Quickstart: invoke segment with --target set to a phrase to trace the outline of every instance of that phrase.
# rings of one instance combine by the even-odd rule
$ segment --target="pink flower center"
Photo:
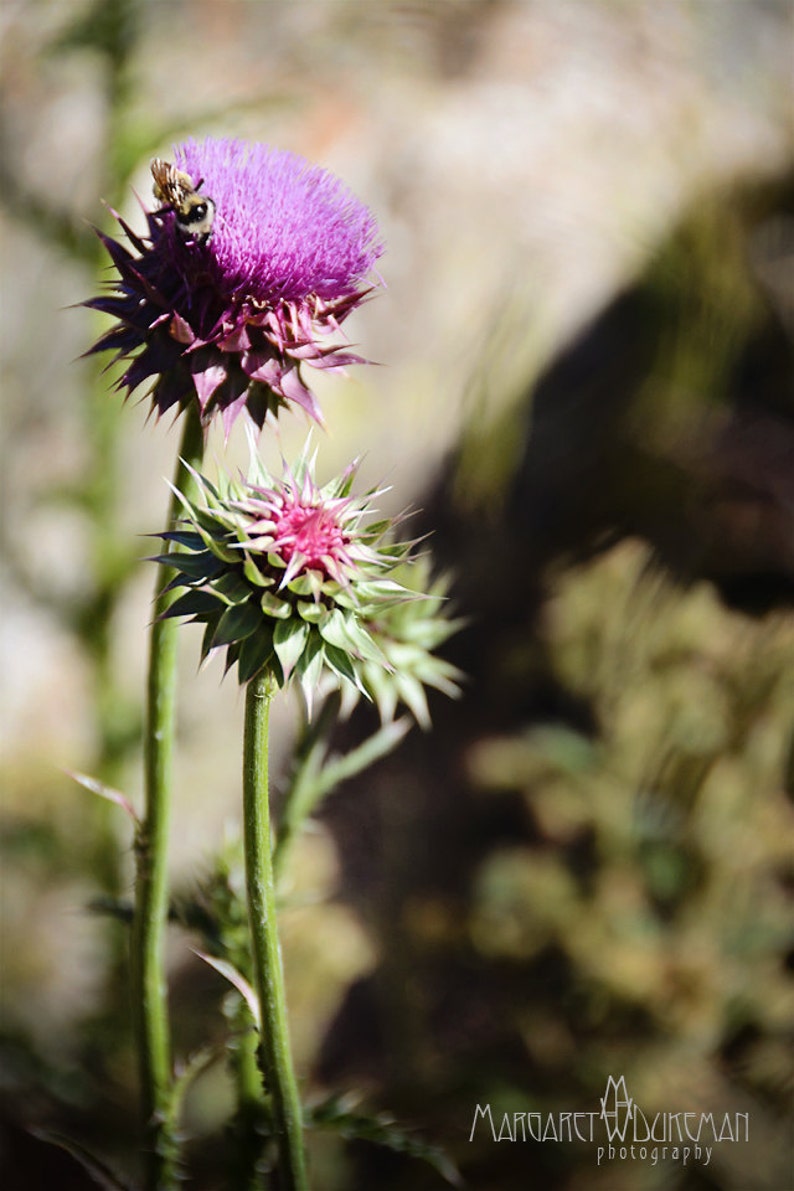
[[[274,547],[285,561],[289,562],[296,552],[302,556],[303,564],[295,570],[315,569],[329,574],[329,561],[340,562],[346,558],[348,538],[339,526],[332,510],[295,505],[282,509],[275,519]]]

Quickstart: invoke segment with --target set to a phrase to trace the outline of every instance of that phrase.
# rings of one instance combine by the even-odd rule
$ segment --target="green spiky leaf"
[[[262,624],[261,612],[255,603],[249,602],[238,604],[233,604],[224,612],[217,624],[213,638],[213,646],[221,646],[239,642],[254,633]]]
[[[274,657],[273,636],[267,625],[263,623],[257,631],[250,635],[241,643],[238,661],[238,675],[240,683],[247,683]]]
[[[311,1127],[332,1130],[347,1139],[364,1140],[429,1164],[453,1187],[463,1187],[463,1181],[459,1171],[440,1147],[424,1141],[398,1124],[392,1116],[386,1113],[370,1114],[353,1111],[352,1097],[333,1097],[313,1107],[307,1115]]]
[[[185,616],[204,617],[219,610],[222,606],[219,600],[211,593],[201,590],[190,590],[183,595],[176,599],[163,614],[162,619]]]
[[[301,656],[309,638],[310,630],[309,625],[300,620],[291,619],[280,621],[276,624],[273,635],[273,645],[280,662],[285,678],[288,678]]]

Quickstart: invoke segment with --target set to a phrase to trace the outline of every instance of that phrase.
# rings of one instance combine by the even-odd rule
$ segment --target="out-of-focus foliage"
[[[481,864],[474,883],[470,928],[475,953],[520,971],[552,956],[566,974],[567,997],[557,1004],[516,998],[510,1009],[531,1065],[540,1069],[542,1087],[578,1075],[582,1089],[598,1090],[610,1073],[621,1072],[645,1111],[705,1111],[710,1097],[735,1112],[752,1104],[753,1150],[721,1146],[716,1161],[727,1186],[783,1186],[782,1110],[790,1076],[787,1033],[790,980],[785,963],[790,928],[786,895],[790,872],[792,821],[783,781],[793,699],[794,626],[784,617],[758,624],[722,608],[706,584],[684,593],[657,571],[646,547],[629,542],[563,576],[548,610],[548,645],[565,688],[586,699],[597,717],[596,737],[548,724],[480,741],[467,754],[472,778],[482,791],[520,790],[531,826],[532,841],[495,849]],[[653,1186],[652,1174],[636,1172],[636,1187]]]

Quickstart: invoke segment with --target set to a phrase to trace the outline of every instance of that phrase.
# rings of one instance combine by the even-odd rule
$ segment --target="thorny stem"
[[[175,572],[167,568],[155,601],[151,630],[144,748],[145,760],[145,805],[136,843],[136,872],[135,905],[132,938],[132,993],[141,1087],[140,1092],[145,1134],[146,1170],[145,1191],[170,1191],[176,1184],[177,1147],[170,1034],[163,950],[168,908],[167,852],[170,823],[176,692],[177,621],[160,619],[174,596],[165,590]],[[184,414],[184,428],[174,485],[190,498],[196,483],[186,465],[199,467],[203,454],[203,434],[197,409],[190,407]],[[176,522],[181,506],[173,495],[169,512],[169,528]]]
[[[284,1191],[308,1191],[302,1133],[302,1115],[290,1049],[282,963],[277,929],[268,790],[268,733],[269,711],[273,690],[270,677],[264,671],[249,682],[246,692],[243,774],[243,823],[247,897],[256,989],[260,1003],[261,1051],[266,1087],[272,1098],[273,1122],[279,1153],[280,1188]]]
[[[236,1088],[237,1106],[232,1128],[233,1151],[229,1179],[230,1191],[253,1191],[258,1185],[257,1164],[262,1152],[265,1134],[272,1132],[269,1107],[264,1098],[262,1080],[257,1060],[258,1026],[245,998],[236,996],[231,1020],[233,1041],[231,1057],[231,1066]]]

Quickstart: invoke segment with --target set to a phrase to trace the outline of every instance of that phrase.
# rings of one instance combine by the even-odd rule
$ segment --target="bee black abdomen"
[[[200,202],[183,204],[182,208],[176,211],[177,221],[177,226],[183,234],[201,243],[205,243],[210,238],[215,210],[215,204],[210,198]]]

